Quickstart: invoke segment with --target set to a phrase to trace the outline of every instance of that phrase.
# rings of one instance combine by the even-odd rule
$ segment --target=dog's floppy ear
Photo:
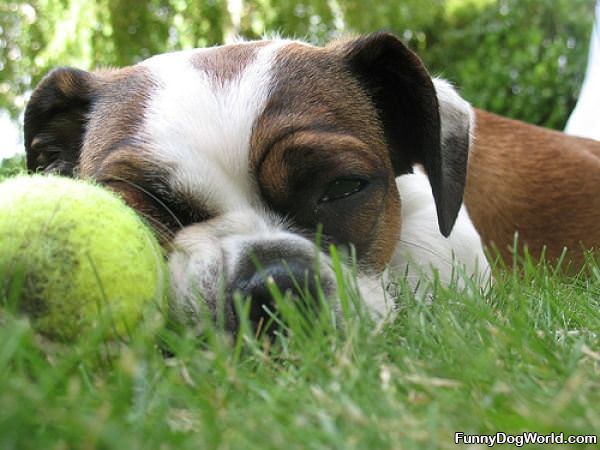
[[[93,99],[93,75],[81,70],[69,68],[60,68],[52,71],[43,79],[33,93],[25,111],[24,135],[28,170],[49,172],[72,176],[78,162],[89,110]]]
[[[373,101],[384,129],[385,136],[396,175],[411,172],[413,164],[418,163],[423,165],[429,178],[436,205],[440,231],[445,237],[450,234],[461,205],[465,185],[469,139],[467,122],[466,134],[453,135],[455,129],[445,129],[440,118],[445,119],[445,113],[441,111],[437,93],[431,78],[418,56],[410,50],[394,35],[382,31],[345,42],[344,58],[350,70],[360,81]],[[442,136],[443,131],[453,133]]]

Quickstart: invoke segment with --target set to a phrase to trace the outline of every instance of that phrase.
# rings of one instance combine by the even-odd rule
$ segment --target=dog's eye
[[[330,183],[324,193],[319,200],[319,203],[322,203],[337,200],[345,198],[357,193],[365,188],[368,184],[367,180],[355,178],[339,178]]]

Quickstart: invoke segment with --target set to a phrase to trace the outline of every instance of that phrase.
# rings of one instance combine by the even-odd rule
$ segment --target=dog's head
[[[394,178],[410,171],[415,163],[423,166],[431,182],[441,234],[449,235],[461,204],[467,161],[469,116],[453,106],[452,89],[442,84],[438,92],[420,59],[391,34],[381,33],[335,42],[322,49],[296,41],[259,41],[159,55],[134,66],[91,73],[68,68],[53,70],[34,91],[25,114],[25,138],[28,168],[94,179],[118,192],[153,224],[170,252],[170,267],[179,311],[192,316],[198,313],[197,297],[201,296],[214,313],[219,298],[225,298],[226,326],[236,328],[236,316],[230,300],[236,290],[253,297],[257,307],[251,313],[255,320],[262,315],[260,304],[271,302],[265,281],[272,278],[282,290],[304,283],[314,294],[317,277],[327,295],[336,289],[326,256],[328,244],[354,247],[360,269],[372,273],[381,271],[391,258],[400,232],[400,200]],[[320,265],[315,267],[315,231],[321,226],[323,252]]]

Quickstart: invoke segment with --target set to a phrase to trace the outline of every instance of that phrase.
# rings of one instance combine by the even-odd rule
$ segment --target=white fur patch
[[[409,283],[415,285],[423,276],[430,277],[436,270],[442,283],[448,285],[453,281],[460,280],[457,271],[463,271],[466,276],[475,276],[483,285],[490,273],[490,268],[482,248],[480,237],[470,219],[464,205],[460,209],[454,228],[448,238],[444,238],[438,230],[436,210],[429,182],[425,174],[417,170],[412,174],[400,176],[396,180],[402,203],[402,228],[400,238],[390,265],[391,269],[402,274],[406,273]]]
[[[255,58],[236,76],[222,83],[216,83],[213,75],[193,66],[190,59],[193,55],[215,49],[203,49],[160,55],[141,63],[150,69],[159,86],[149,103],[142,132],[151,147],[153,157],[172,167],[172,185],[195,198],[201,199],[209,209],[220,213],[258,203],[258,192],[249,172],[249,150],[253,123],[263,110],[268,99],[273,61],[278,51],[287,42],[281,41],[258,48]]]

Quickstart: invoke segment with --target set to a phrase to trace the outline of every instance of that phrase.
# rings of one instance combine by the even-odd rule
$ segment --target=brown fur
[[[355,78],[343,64],[343,54],[336,47],[320,48],[293,43],[278,56],[276,80],[277,84],[264,111],[255,124],[251,145],[251,168],[255,170],[263,194],[271,206],[281,214],[293,218],[296,225],[313,231],[321,221],[324,235],[334,234],[338,244],[354,242],[361,265],[380,271],[388,261],[395,246],[400,226],[400,201],[395,186],[393,169],[381,126],[371,101]],[[331,180],[345,175],[370,177],[369,196],[360,195],[343,201],[343,205],[315,205]]]
[[[241,73],[247,65],[251,63],[259,49],[268,43],[268,41],[262,41],[250,44],[240,44],[216,47],[208,49],[204,52],[195,55],[190,59],[194,67],[209,74],[217,87],[223,87]]]
[[[79,160],[79,175],[83,178],[96,177],[96,173],[102,170],[102,164],[107,157],[122,147],[128,147],[137,159],[134,149],[141,147],[140,143],[134,142],[132,138],[136,133],[144,116],[144,110],[152,92],[156,87],[146,68],[139,66],[134,66],[121,69],[100,71],[93,73],[94,80],[94,100],[92,113],[87,113],[90,117]]]
[[[577,269],[583,262],[583,249],[600,248],[600,142],[575,137],[508,119],[476,109],[476,121],[474,145],[470,155],[465,201],[469,213],[485,244],[496,247],[505,261],[511,264],[514,235],[517,231],[520,244],[527,246],[531,255],[539,259],[545,245],[547,260],[557,260],[566,246],[568,259],[573,264],[571,269]]]

